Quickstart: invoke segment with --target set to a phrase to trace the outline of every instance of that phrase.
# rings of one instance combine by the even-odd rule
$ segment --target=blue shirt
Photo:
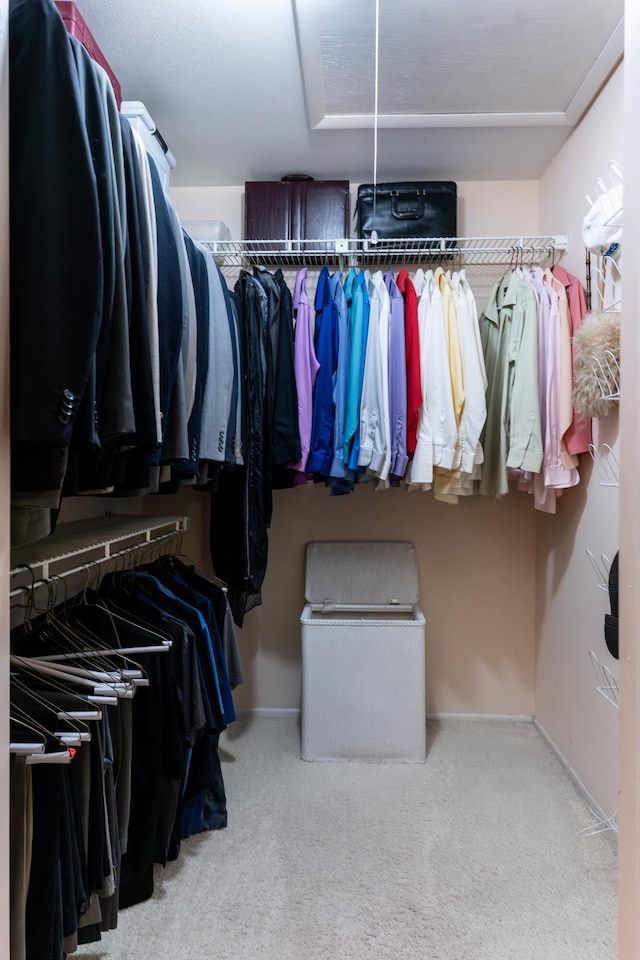
[[[311,449],[307,467],[308,472],[329,476],[333,459],[335,411],[334,398],[334,376],[337,370],[338,354],[338,320],[336,307],[332,295],[328,269],[324,267],[319,276],[315,299],[316,321],[314,340],[317,360],[320,365],[314,386]]]
[[[350,361],[350,347],[348,325],[348,310],[347,299],[341,281],[340,275],[336,273],[331,277],[330,285],[337,315],[338,331],[338,357],[336,373],[334,380],[334,397],[335,411],[334,434],[334,454],[330,472],[331,477],[345,477],[345,468],[343,438],[346,415],[347,395]]]

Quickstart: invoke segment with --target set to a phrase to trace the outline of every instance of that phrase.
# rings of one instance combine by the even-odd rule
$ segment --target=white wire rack
[[[622,271],[620,262],[608,255],[592,257],[591,267],[592,283],[592,308],[600,312],[606,312],[620,310],[622,301]]]
[[[617,820],[619,811],[617,808],[612,815],[607,817],[600,814],[595,810],[591,810],[591,814],[595,818],[595,822],[577,832],[577,836],[588,837],[601,833],[612,831],[618,834],[618,824]]]
[[[592,649],[589,654],[594,672],[596,677],[596,690],[611,704],[617,709],[619,709],[619,688],[617,680],[610,668],[600,662],[595,652]]]
[[[621,308],[622,298],[622,272],[620,263],[609,256],[596,257],[592,258],[591,268],[592,278],[595,282],[592,288],[592,308],[598,312],[618,315]],[[620,366],[619,351],[605,350],[600,356],[591,356],[591,366],[600,391],[601,399],[615,401],[620,399]]]
[[[603,443],[598,449],[592,444],[589,445],[589,452],[592,458],[599,480],[600,486],[609,487],[619,487],[620,483],[619,477],[620,473],[619,461],[616,454],[608,443]]]
[[[622,293],[622,272],[619,257],[620,234],[611,237],[609,251],[601,256],[592,257],[587,254],[587,280],[590,308],[599,313],[615,314],[620,310]],[[606,206],[606,225],[622,228],[622,174],[616,162],[610,162],[609,167],[610,188],[600,179],[596,181],[596,203]],[[620,398],[620,366],[619,347],[615,354],[608,349],[601,356],[591,356],[591,366],[603,399],[615,401]],[[618,457],[609,444],[604,443],[598,448],[591,444],[589,450],[601,487],[620,487],[620,471]],[[590,650],[589,655],[596,680],[596,690],[610,705],[619,711],[619,690],[618,681],[611,668],[601,662],[594,650]],[[610,817],[592,809],[594,822],[580,831],[579,836],[591,836],[611,830],[618,833],[618,808]],[[611,561],[602,553],[598,559],[588,548],[586,554],[595,573],[598,588],[608,592]],[[591,198],[587,197],[589,204],[593,205]],[[607,255],[613,250],[614,256]]]
[[[11,627],[16,626],[30,615],[24,603],[16,602],[30,596],[39,609],[42,601],[56,600],[58,586],[65,597],[73,595],[86,587],[89,572],[97,573],[112,569],[127,558],[148,556],[149,550],[175,545],[180,534],[188,529],[188,517],[182,516],[155,517],[140,515],[123,516],[109,515],[59,524],[54,534],[41,541],[14,549],[11,554],[10,584],[11,612]]]
[[[591,361],[592,369],[600,390],[601,399],[615,401],[620,399],[620,368],[619,359],[611,350],[604,350],[602,357],[592,356]]]
[[[617,679],[609,667],[601,663],[595,652],[591,650],[589,654],[596,679],[596,689],[612,707],[619,710],[619,687]],[[590,811],[595,821],[578,832],[578,836],[586,837],[609,831],[618,832],[618,808],[608,817],[601,814],[594,810]]]
[[[255,264],[320,266],[334,264],[365,267],[398,264],[425,264],[445,262],[482,266],[520,264],[545,265],[556,261],[568,247],[567,235],[552,236],[423,238],[382,239],[375,243],[364,239],[344,238],[332,240],[261,240],[245,241],[219,240],[203,241],[221,266],[242,266]]]
[[[111,559],[116,553],[120,554],[124,549],[151,544],[166,536],[185,531],[188,527],[188,518],[183,516],[156,517],[140,515],[108,515],[99,517],[59,524],[55,532],[50,536],[38,542],[14,549],[11,554],[11,573],[12,587],[16,580],[24,577],[25,569],[35,577],[45,579],[54,576],[70,576],[88,565]]]
[[[611,565],[611,561],[606,555],[602,554],[598,557],[588,548],[585,551],[594,572],[596,576],[596,580],[598,588],[608,592],[608,582]]]

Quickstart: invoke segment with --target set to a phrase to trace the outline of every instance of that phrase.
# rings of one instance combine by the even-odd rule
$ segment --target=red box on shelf
[[[79,40],[93,59],[105,69],[111,81],[119,110],[122,102],[121,87],[109,64],[75,4],[66,0],[56,0],[56,6],[61,15],[68,33]]]

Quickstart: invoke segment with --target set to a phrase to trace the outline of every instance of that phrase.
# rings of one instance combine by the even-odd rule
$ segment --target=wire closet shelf
[[[41,541],[13,549],[11,556],[10,581],[10,597],[14,597],[27,590],[33,590],[34,580],[40,583],[53,578],[69,578],[122,557],[128,551],[140,551],[176,538],[188,529],[188,518],[184,516],[166,516],[158,517],[134,515],[127,516],[108,515],[60,524],[54,534]]]
[[[310,266],[321,267],[325,265],[372,267],[395,264],[427,265],[447,262],[454,266],[545,265],[555,262],[567,248],[568,240],[566,234],[553,236],[464,237],[381,239],[374,243],[367,239],[348,238],[329,240],[259,240],[243,241],[225,240],[203,241],[220,266],[250,266],[255,264],[289,266]]]

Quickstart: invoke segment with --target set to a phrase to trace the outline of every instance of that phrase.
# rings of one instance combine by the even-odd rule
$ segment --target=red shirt
[[[423,400],[421,387],[420,364],[420,351],[418,321],[418,305],[416,291],[406,269],[402,269],[397,278],[397,285],[405,300],[405,330],[407,385],[407,453],[411,454],[415,452],[417,440],[419,410]]]

